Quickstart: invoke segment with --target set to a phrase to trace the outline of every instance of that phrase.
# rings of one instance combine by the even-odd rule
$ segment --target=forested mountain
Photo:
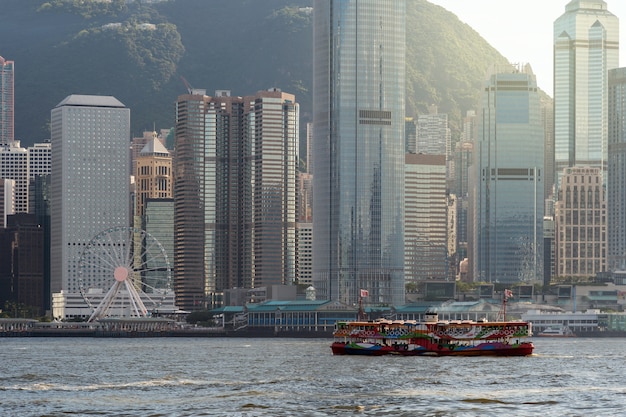
[[[132,134],[140,135],[143,130],[174,126],[175,98],[187,91],[186,82],[193,87],[206,89],[209,94],[218,89],[230,89],[234,95],[245,95],[274,86],[294,94],[301,105],[302,127],[311,119],[312,95],[312,0],[172,0],[153,3],[118,0],[2,0],[0,6],[0,55],[15,62],[16,136],[25,146],[49,137],[50,110],[69,94],[92,94],[113,95],[131,109]],[[454,139],[458,136],[460,120],[465,111],[475,108],[488,66],[507,61],[473,30],[447,11],[424,0],[407,0],[407,116],[425,112],[429,104],[437,104],[440,112],[449,114]]]

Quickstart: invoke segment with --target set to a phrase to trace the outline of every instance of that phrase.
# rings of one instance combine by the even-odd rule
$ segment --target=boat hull
[[[380,346],[364,343],[350,343],[334,342],[331,346],[333,355],[355,355],[376,356],[389,355],[412,356],[528,356],[533,353],[534,345],[530,342],[526,342],[515,345],[510,345],[502,343],[485,343],[474,346],[464,346],[451,348],[439,345],[431,347],[426,347],[418,345],[405,348],[398,348],[391,346]]]

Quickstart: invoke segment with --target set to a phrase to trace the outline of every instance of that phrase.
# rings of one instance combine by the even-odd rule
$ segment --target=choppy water
[[[327,339],[251,339],[155,338],[151,339],[29,338],[0,338],[0,416],[146,416],[540,416],[626,416],[626,339],[535,339],[536,355],[521,358],[401,357],[332,356]]]

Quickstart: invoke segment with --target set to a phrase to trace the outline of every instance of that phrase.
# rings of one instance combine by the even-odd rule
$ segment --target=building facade
[[[402,0],[370,0],[355,2],[340,0],[316,0],[314,4],[314,90],[313,98],[314,220],[313,278],[318,298],[336,300],[350,305],[358,302],[361,288],[370,291],[366,303],[402,304],[404,300],[404,211],[405,49],[405,22],[406,2]]]
[[[536,79],[529,66],[510,66],[495,67],[485,85],[478,138],[475,144],[470,191],[470,197],[472,201],[470,226],[472,243],[469,256],[475,281],[512,283],[541,280],[543,273],[543,221],[544,199],[543,176],[544,158],[543,154],[544,138]]]
[[[608,121],[609,125],[608,134],[608,168],[607,189],[608,255],[608,270],[626,270],[626,68],[619,68],[609,71],[609,114]]]
[[[224,289],[237,288],[249,288],[277,284],[292,284],[295,280],[297,166],[298,158],[299,107],[293,95],[273,89],[251,96],[239,97],[231,96],[229,91],[220,90],[212,97],[206,95],[204,90],[194,90],[191,94],[180,96],[177,105],[175,174],[175,288],[178,306],[185,309],[197,309],[203,306],[220,306]]]
[[[571,0],[565,7],[565,13],[554,21],[554,128],[556,181],[558,186],[562,169],[577,165],[602,168],[605,173],[607,159],[608,71],[619,66],[619,33],[618,18],[608,11],[606,2],[602,0]]]
[[[20,141],[13,141],[8,144],[0,147],[0,178],[11,179],[15,181],[14,197],[15,213],[29,213],[29,151],[21,146]]]
[[[446,280],[448,268],[448,223],[447,212],[448,204],[446,196],[446,155],[407,154],[405,172],[405,278],[407,283],[415,283],[428,280]]]
[[[145,203],[148,198],[173,198],[173,184],[172,159],[169,152],[158,138],[155,131],[153,138],[147,142],[135,160],[135,174],[136,195],[135,216],[143,216],[145,213]]]
[[[129,201],[130,173],[129,166],[130,110],[113,96],[69,95],[51,111],[51,136],[52,152],[50,201],[51,223],[51,292],[79,293],[80,289],[80,255],[88,243],[98,234],[113,227],[130,227]],[[90,287],[109,289],[109,277],[91,277]]]
[[[437,155],[446,155],[448,158],[451,154],[451,132],[448,126],[448,114],[439,113],[436,105],[430,105],[428,114],[420,114],[417,118],[417,153]]]
[[[607,251],[606,208],[605,195],[602,179],[601,169],[597,167],[574,167],[564,169],[558,199],[555,205],[556,271],[557,277],[564,278],[578,277],[583,278],[591,278],[600,272],[606,271]]]
[[[10,144],[14,139],[14,61],[7,60],[0,56],[0,146]]]

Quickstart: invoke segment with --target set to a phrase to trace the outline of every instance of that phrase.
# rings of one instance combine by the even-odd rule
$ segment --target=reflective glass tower
[[[370,295],[363,302],[398,304],[404,303],[404,172],[405,86],[405,0],[319,0],[314,3],[314,103],[313,150],[314,174],[313,223],[313,285],[317,288],[317,298],[336,300],[350,304],[358,302],[359,289],[367,289]]]
[[[609,71],[609,111],[608,148],[609,152],[607,188],[607,223],[609,260],[608,264],[609,270],[626,270],[626,264],[626,68],[619,68]]]
[[[192,90],[190,94],[180,96],[177,103],[175,182],[174,192],[175,210],[174,283],[178,307],[189,310],[221,306],[223,290],[235,288],[252,288],[295,283],[296,245],[296,189],[299,129],[299,105],[295,100],[295,96],[272,88],[247,97],[231,96],[228,90],[218,90],[214,97],[207,96],[204,90]]]
[[[475,143],[470,192],[472,203],[472,243],[469,256],[475,281],[512,283],[523,281],[541,280],[543,271],[542,259],[544,190],[543,186],[544,144],[544,133],[540,111],[540,102],[535,77],[529,66],[522,67],[506,66],[494,69],[484,88],[478,136]]]
[[[565,12],[554,23],[554,114],[555,166],[558,184],[564,168],[577,165],[602,168],[605,172],[607,157],[607,105],[608,71],[618,66],[619,30],[618,18],[608,11],[606,2],[602,0],[572,0],[566,5]]]

